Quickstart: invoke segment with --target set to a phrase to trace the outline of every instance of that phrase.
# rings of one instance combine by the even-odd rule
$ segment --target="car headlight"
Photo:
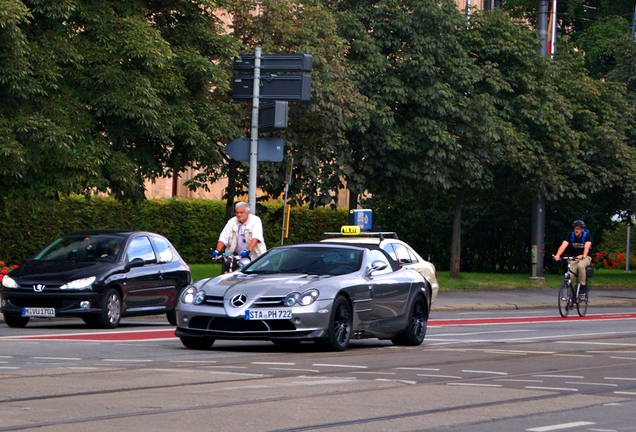
[[[4,276],[2,279],[2,285],[7,288],[18,288],[18,285],[13,278],[9,277],[8,275],[4,275]]]
[[[184,290],[181,296],[181,302],[185,304],[192,304],[197,293],[198,292],[196,288],[192,286],[191,286]]]
[[[296,304],[303,306],[307,306],[311,304],[316,301],[319,296],[319,291],[316,289],[311,289],[302,293],[294,292],[287,295],[283,302],[285,306],[291,307]]]
[[[298,300],[298,303],[302,306],[307,306],[313,303],[318,299],[319,295],[319,291],[316,289],[311,289],[306,291],[302,294]]]
[[[91,276],[93,277],[84,278],[75,280],[65,284],[60,287],[60,289],[90,289],[92,285],[96,278],[95,276]]]

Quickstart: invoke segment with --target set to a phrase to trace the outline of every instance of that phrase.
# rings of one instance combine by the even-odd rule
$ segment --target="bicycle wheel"
[[[588,293],[584,293],[581,298],[581,295],[577,303],[577,310],[578,314],[580,317],[584,317],[586,313],[588,305]]]
[[[567,282],[563,281],[559,287],[558,296],[558,305],[560,314],[563,318],[567,317],[570,309],[571,299],[571,293],[570,288]]]

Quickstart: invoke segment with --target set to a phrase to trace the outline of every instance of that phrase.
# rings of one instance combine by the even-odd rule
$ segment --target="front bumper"
[[[274,320],[244,320],[244,311],[236,311],[236,316],[230,317],[222,307],[197,306],[180,304],[177,310],[177,327],[174,335],[181,337],[208,337],[216,339],[245,340],[316,340],[325,337],[331,314],[331,301],[319,301],[307,307],[292,307],[292,319]]]
[[[77,291],[42,293],[19,291],[15,291],[4,289],[1,293],[0,311],[4,314],[13,315],[21,315],[22,309],[26,307],[33,308],[55,308],[55,316],[77,316],[96,313],[100,312],[99,294],[93,291]],[[87,308],[79,306],[84,301],[89,301],[90,306]]]

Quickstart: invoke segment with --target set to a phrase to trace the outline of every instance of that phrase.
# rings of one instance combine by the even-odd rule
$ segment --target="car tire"
[[[98,327],[111,329],[117,327],[121,319],[122,305],[121,297],[118,291],[112,288],[108,288],[105,292],[102,298],[101,305],[101,312],[97,320]]]
[[[175,326],[177,325],[176,308],[182,293],[185,288],[186,287],[181,287],[183,288],[178,289],[176,294],[177,294],[175,302],[174,308],[166,313],[166,316],[168,321],[170,325]]]
[[[415,299],[410,309],[406,327],[400,334],[391,340],[394,345],[409,346],[417,346],[422,343],[426,335],[428,316],[427,300],[419,294]]]
[[[87,316],[82,316],[81,318],[86,325],[92,328],[94,328],[98,326],[98,317],[94,315],[85,315]]]
[[[346,298],[342,296],[338,296],[334,301],[331,312],[331,315],[327,332],[327,337],[319,342],[322,347],[330,351],[343,351],[348,347],[352,333],[353,317],[349,303]]]
[[[182,343],[186,348],[190,349],[203,350],[211,348],[215,341],[215,339],[208,337],[195,337],[179,336]]]
[[[24,328],[27,324],[28,323],[30,318],[29,317],[25,317],[13,315],[4,314],[4,320],[6,324],[10,327],[15,328]]]

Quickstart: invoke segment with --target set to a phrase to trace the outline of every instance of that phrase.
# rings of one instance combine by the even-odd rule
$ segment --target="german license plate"
[[[22,316],[27,317],[55,317],[55,308],[37,308],[29,307],[27,308],[22,308]]]
[[[245,320],[269,320],[288,319],[292,319],[292,313],[291,309],[260,309],[256,310],[245,310]]]

